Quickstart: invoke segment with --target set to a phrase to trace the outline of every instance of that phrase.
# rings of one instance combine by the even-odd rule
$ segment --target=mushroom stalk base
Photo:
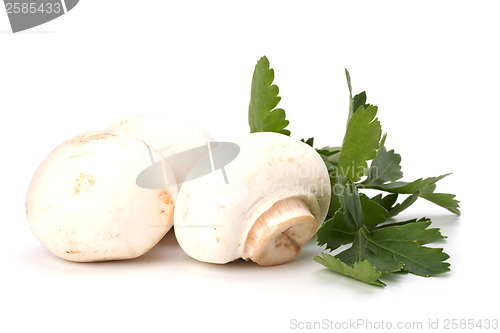
[[[302,247],[315,233],[317,228],[317,222],[311,213],[307,205],[301,200],[297,198],[289,198],[277,202],[269,209],[258,218],[248,233],[244,249],[244,259],[249,259],[260,265],[265,266],[277,265],[291,261],[299,254]]]

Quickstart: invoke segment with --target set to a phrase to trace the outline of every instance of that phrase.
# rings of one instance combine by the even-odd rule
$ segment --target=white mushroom
[[[261,265],[276,265],[290,261],[298,255],[302,247],[315,233],[319,224],[323,222],[327,214],[331,192],[329,177],[325,164],[315,150],[306,144],[286,136],[274,133],[254,133],[235,140],[241,150],[239,156],[225,167],[229,184],[225,183],[219,172],[215,172],[185,183],[179,192],[174,217],[174,226],[177,239],[183,250],[192,257],[201,261],[215,263],[227,263],[240,258],[249,259]],[[215,161],[224,152],[215,148],[212,152]],[[193,172],[199,167],[195,165]]]
[[[182,184],[192,167],[197,161],[200,156],[195,152],[188,154],[178,154],[199,146],[204,146],[213,139],[202,129],[189,121],[172,114],[168,114],[159,112],[145,112],[126,117],[117,121],[108,127],[107,130],[115,132],[121,132],[131,134],[143,140],[161,154],[164,159],[173,156],[177,154],[178,158],[170,158],[168,163],[174,174],[178,184]]]
[[[167,185],[161,190],[144,189],[136,185],[136,176],[151,164],[148,146],[142,141],[130,135],[100,131],[96,131],[77,136],[63,143],[53,150],[38,168],[34,175],[29,188],[26,201],[26,211],[32,232],[49,251],[62,258],[72,261],[82,262],[126,259],[140,256],[153,247],[171,228],[174,207],[172,195]],[[153,152],[154,156],[160,160],[160,154]]]

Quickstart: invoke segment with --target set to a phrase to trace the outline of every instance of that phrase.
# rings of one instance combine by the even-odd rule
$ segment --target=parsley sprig
[[[333,251],[344,245],[352,245],[338,254],[323,253],[313,259],[319,263],[334,271],[366,283],[379,286],[386,286],[379,278],[384,274],[396,272],[407,272],[426,277],[441,274],[450,270],[446,260],[450,257],[440,248],[431,248],[424,245],[441,240],[445,238],[437,228],[429,228],[431,223],[430,219],[424,218],[400,222],[392,218],[415,203],[418,198],[423,198],[452,212],[459,215],[459,203],[453,194],[435,192],[437,182],[450,174],[418,179],[412,182],[401,181],[403,174],[401,170],[401,156],[385,147],[386,135],[382,135],[382,128],[377,116],[378,108],[366,102],[368,97],[364,91],[353,96],[350,74],[345,70],[350,98],[348,118],[345,136],[340,147],[330,146],[315,149],[323,159],[329,172],[332,189],[332,197],[327,219],[317,231],[316,238],[318,245],[323,246],[329,251]],[[274,84],[274,71],[270,67],[268,59],[264,56],[258,61],[253,75],[249,113],[249,123],[251,132],[273,132],[290,135],[290,131],[285,129],[289,123],[284,110],[276,107],[280,100],[278,87]],[[384,192],[370,198],[362,192],[363,188]],[[314,147],[314,139],[301,140]],[[402,195],[407,196],[402,200],[398,200]]]

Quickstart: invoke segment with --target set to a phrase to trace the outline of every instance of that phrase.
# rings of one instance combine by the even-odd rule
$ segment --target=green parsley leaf
[[[349,93],[350,97],[349,95],[350,100],[352,100],[352,87],[350,74],[348,70],[346,68],[345,70],[346,78],[348,86]]]
[[[388,217],[389,213],[385,208],[380,205],[375,201],[370,199],[364,193],[359,195],[363,213],[364,225],[371,226],[375,226],[386,221]]]
[[[407,194],[412,194],[418,192],[422,192],[429,191],[429,188],[435,184],[438,181],[449,175],[450,174],[445,174],[437,177],[421,178],[410,183],[406,182],[393,182],[385,184],[375,185],[369,185],[363,184],[367,188],[380,190],[392,193]]]
[[[369,106],[369,104],[366,104],[367,97],[365,92],[364,91],[358,94],[353,97],[352,94],[352,89],[351,78],[349,73],[347,69],[345,69],[345,72],[349,91],[350,99],[349,109],[348,122],[349,122],[354,112],[358,110],[360,106],[364,106],[365,108]]]
[[[404,270],[417,275],[426,276],[431,276],[443,273],[449,271],[449,264],[445,262],[449,257],[442,249],[425,247],[422,245],[444,239],[439,230],[435,228],[431,229],[427,229],[431,223],[428,219],[424,221],[411,222],[403,225],[393,225],[370,231],[365,227],[362,227],[357,234],[352,247],[335,256],[348,265],[353,265],[355,262],[367,260],[381,272],[393,272],[399,269],[403,266]]]
[[[402,178],[403,176],[400,165],[401,161],[401,156],[395,153],[394,150],[387,151],[385,147],[381,146],[378,151],[370,166],[369,171],[368,178],[362,184],[366,186],[373,185],[382,185],[388,182],[393,182],[398,180]]]
[[[419,195],[422,196],[420,197],[427,199],[427,200],[444,208],[457,215],[461,215],[459,208],[459,201],[458,201],[454,199],[456,196],[452,194],[444,193],[423,193]]]
[[[315,256],[314,259],[317,262],[323,265],[331,270],[344,275],[366,283],[378,286],[385,286],[385,284],[379,280],[382,273],[379,271],[366,260],[361,262],[355,262],[353,266],[348,265],[344,263],[339,259],[331,255],[322,252],[322,256]]]
[[[376,202],[387,210],[391,210],[393,205],[397,200],[398,196],[397,192],[393,194],[389,194],[385,196],[382,196],[382,194],[378,194],[370,199]]]
[[[384,228],[389,226],[393,226],[404,225],[411,223],[418,222],[430,221],[430,220],[426,218],[416,219],[415,218],[409,220],[397,222],[392,221],[388,221],[382,225],[380,225],[376,228],[379,229]]]
[[[356,95],[352,98],[351,105],[354,114],[354,112],[355,112],[362,106],[366,108],[370,105],[366,103],[367,98],[366,93],[364,91]]]
[[[336,191],[339,186],[337,185],[333,185],[333,190],[331,194],[331,198],[330,203],[329,210],[327,214],[326,221],[327,221],[334,217],[335,213],[342,207],[341,200],[340,194],[339,196]],[[332,184],[338,184],[337,179],[338,178],[331,179]],[[334,167],[333,171],[334,173],[336,169]]]
[[[414,203],[415,203],[419,196],[418,192],[409,196],[402,202],[397,204],[389,209],[388,208],[389,213],[388,217],[393,217],[397,215],[409,207]]]
[[[339,173],[346,176],[355,182],[360,180],[364,173],[367,166],[367,161],[374,158],[376,156],[381,136],[381,126],[379,121],[375,117],[377,113],[377,106],[370,106],[365,109],[362,105],[352,116],[348,124],[339,158]]]
[[[443,193],[433,193],[436,186],[436,182],[448,175],[448,174],[437,177],[432,177],[424,179],[419,179],[411,183],[405,182],[396,182],[404,175],[401,171],[401,156],[393,151],[387,151],[382,144],[377,153],[370,166],[368,176],[361,184],[363,187],[387,191],[396,195],[392,198],[397,198],[397,193],[406,194],[413,194],[401,203],[392,207],[384,206],[390,213],[387,217],[393,217],[410,207],[420,196],[446,209],[455,214],[460,215],[459,206],[459,202],[454,199],[455,195]],[[394,204],[395,200],[390,205]]]
[[[333,217],[325,222],[319,229],[316,234],[318,243],[320,246],[326,244],[328,249],[333,250],[342,245],[351,243],[356,236],[357,232],[363,225],[363,212],[360,200],[356,186],[352,182],[347,182],[343,184],[339,183],[339,195],[341,206],[335,213]]]
[[[330,176],[330,177],[333,181],[337,175],[338,163],[341,150],[341,147],[331,147],[327,146],[320,149],[315,149],[322,158],[327,166]],[[331,166],[331,168],[328,167]]]
[[[290,131],[286,129],[290,121],[286,120],[286,115],[284,110],[276,107],[281,99],[278,95],[279,89],[277,85],[273,84],[274,78],[274,70],[270,68],[268,58],[264,56],[257,63],[253,76],[251,90],[251,96],[248,116],[251,133],[258,132],[273,132],[290,135]]]
[[[305,143],[309,145],[311,147],[315,146],[314,145],[314,137],[310,137],[312,138],[306,139],[308,140],[302,139],[300,141]]]
[[[411,183],[405,182],[392,182],[378,185],[374,183],[370,185],[364,182],[360,185],[365,188],[381,190],[396,194],[412,194],[402,202],[392,207],[383,206],[389,211],[389,217],[393,217],[409,207],[416,202],[419,197],[422,197],[446,209],[455,214],[460,215],[459,206],[459,202],[454,199],[455,195],[443,193],[433,193],[436,186],[435,183],[450,174],[446,174],[437,177],[421,178]]]

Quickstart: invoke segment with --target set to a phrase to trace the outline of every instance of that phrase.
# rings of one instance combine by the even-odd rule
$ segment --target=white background
[[[1,232],[0,332],[161,332],[204,331],[241,332],[261,330],[267,332],[291,332],[290,320],[317,321],[325,319],[341,322],[360,318],[375,321],[423,321],[425,329],[429,319],[500,318],[497,299],[499,295],[498,278],[498,187],[498,99],[500,68],[498,1],[419,1],[414,3],[394,1],[301,1],[99,1],[82,0],[69,14],[23,33],[11,34],[6,13],[0,13],[0,128],[2,156],[0,192],[2,205]],[[25,216],[24,199],[31,176],[42,159],[60,142],[79,133],[103,128],[125,114],[155,110],[179,113],[201,125],[218,140],[227,140],[248,133],[247,116],[251,77],[256,62],[263,54],[269,57],[294,138],[315,136],[318,146],[341,144],[349,101],[343,67],[350,69],[355,92],[366,90],[369,102],[379,105],[379,118],[388,137],[387,146],[402,154],[406,180],[451,172],[455,173],[438,184],[438,190],[457,194],[463,210],[460,218],[420,200],[402,218],[429,216],[449,239],[438,244],[450,254],[451,272],[432,279],[400,274],[386,279],[387,288],[373,287],[330,272],[311,259],[322,250],[311,242],[297,260],[282,266],[263,268],[251,263],[239,262],[221,266],[196,262],[181,251],[171,233],[142,258],[127,261],[85,264],[65,262],[46,251],[31,233]]]

